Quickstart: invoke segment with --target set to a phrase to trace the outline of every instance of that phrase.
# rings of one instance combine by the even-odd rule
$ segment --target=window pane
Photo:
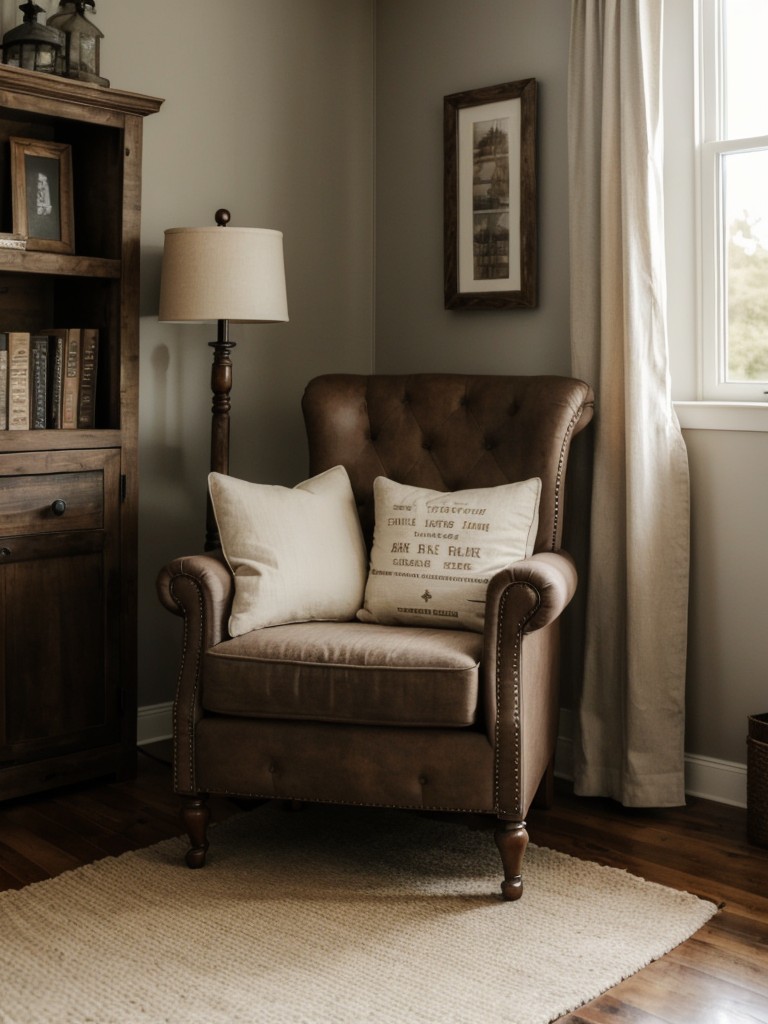
[[[724,107],[726,139],[744,138],[768,134],[768,104],[764,101],[768,88],[768,62],[766,58],[766,40],[768,36],[768,0],[723,0],[724,32],[725,98]]]
[[[735,382],[768,382],[768,190],[768,150],[751,151],[723,156],[723,170],[727,251],[726,272],[727,318],[727,356],[726,379]]]

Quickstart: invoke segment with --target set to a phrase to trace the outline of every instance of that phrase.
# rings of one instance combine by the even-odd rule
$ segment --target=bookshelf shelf
[[[8,452],[12,450],[18,453],[105,448],[120,448],[122,441],[121,430],[103,429],[52,430],[44,429],[13,432],[17,435],[1,450]]]
[[[72,256],[41,252],[9,250],[0,250],[0,270],[4,273],[18,273],[25,274],[100,278],[120,280],[122,273],[121,260],[95,257]]]
[[[75,253],[0,248],[0,332],[50,336],[58,332],[99,332],[93,429],[3,429],[0,421],[0,800],[104,774],[126,777],[136,768],[136,607],[139,234],[143,118],[158,111],[162,100],[0,65],[0,234],[13,233],[10,139],[22,138],[67,145],[71,153]]]

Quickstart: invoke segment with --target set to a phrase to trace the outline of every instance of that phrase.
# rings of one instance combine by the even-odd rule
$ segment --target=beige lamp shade
[[[269,229],[213,226],[197,228],[173,228],[166,230],[162,265],[159,320],[170,322],[190,321],[207,322],[222,320],[258,323],[288,321],[282,232]]]

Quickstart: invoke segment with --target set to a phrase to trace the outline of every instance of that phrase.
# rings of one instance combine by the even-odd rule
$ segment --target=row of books
[[[98,363],[99,333],[97,328],[68,328],[38,333],[20,332],[0,333],[0,430],[59,429],[86,429],[95,427],[96,386]]]

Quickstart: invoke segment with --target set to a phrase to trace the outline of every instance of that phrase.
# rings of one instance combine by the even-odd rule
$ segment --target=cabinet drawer
[[[103,473],[94,471],[25,476],[12,478],[0,477],[0,536],[16,536],[33,533],[99,529],[103,526]]]

